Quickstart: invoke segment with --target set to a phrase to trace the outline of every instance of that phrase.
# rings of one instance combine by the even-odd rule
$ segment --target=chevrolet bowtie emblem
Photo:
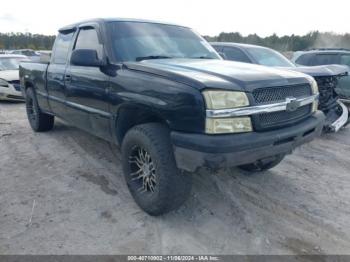
[[[296,98],[292,97],[287,97],[286,100],[287,105],[286,106],[286,111],[291,112],[295,111],[296,110],[300,107],[300,103]]]

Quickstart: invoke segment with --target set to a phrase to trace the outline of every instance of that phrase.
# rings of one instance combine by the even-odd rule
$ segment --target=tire
[[[190,195],[192,184],[192,175],[187,173],[182,172],[177,168],[169,135],[169,131],[164,125],[156,123],[149,123],[136,126],[129,130],[125,136],[122,143],[122,162],[125,179],[128,187],[135,201],[144,211],[153,216],[161,215],[180,207]]]
[[[285,155],[283,154],[279,155],[276,155],[276,156],[265,159],[257,160],[256,162],[243,165],[239,166],[240,169],[251,172],[260,172],[268,170],[276,166],[284,159]]]
[[[54,116],[41,112],[37,100],[34,90],[32,88],[28,88],[26,91],[26,96],[25,100],[26,104],[26,109],[28,120],[32,129],[36,132],[43,132],[48,131],[52,129],[54,125]]]

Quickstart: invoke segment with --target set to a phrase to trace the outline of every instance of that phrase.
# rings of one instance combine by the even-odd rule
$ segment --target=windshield
[[[21,61],[25,61],[27,59],[21,58],[8,57],[4,58],[0,58],[0,70],[17,70],[19,69],[19,65]]]
[[[294,67],[296,66],[285,57],[279,53],[273,50],[265,48],[258,48],[252,47],[247,49],[247,52],[256,60],[258,64],[267,66],[278,67]]]
[[[188,28],[177,26],[152,23],[132,22],[112,22],[110,25],[112,45],[115,57],[117,61],[139,61],[147,59],[170,58],[188,58],[221,59],[213,48],[209,44],[208,42]]]

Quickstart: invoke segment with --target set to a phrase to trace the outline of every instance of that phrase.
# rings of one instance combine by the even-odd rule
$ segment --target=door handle
[[[70,82],[72,78],[71,75],[65,75],[65,82]]]

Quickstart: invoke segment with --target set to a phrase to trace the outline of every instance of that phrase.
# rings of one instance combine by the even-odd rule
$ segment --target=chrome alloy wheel
[[[156,171],[154,163],[149,153],[145,149],[138,146],[135,146],[133,149],[129,158],[129,162],[131,173],[130,172],[131,179],[133,186],[137,187],[136,189],[144,194],[146,192],[153,193],[155,192],[156,184]]]

